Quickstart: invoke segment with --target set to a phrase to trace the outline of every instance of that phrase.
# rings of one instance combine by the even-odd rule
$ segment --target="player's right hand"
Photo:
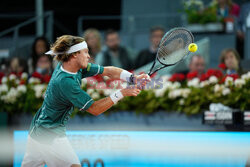
[[[136,75],[135,83],[137,86],[137,88],[141,89],[145,89],[144,88],[148,82],[151,82],[151,79],[149,75],[147,74],[141,74],[137,76]]]
[[[142,90],[134,88],[133,89],[131,88],[125,88],[127,89],[122,89],[121,92],[125,98],[125,96],[137,96],[140,92]]]

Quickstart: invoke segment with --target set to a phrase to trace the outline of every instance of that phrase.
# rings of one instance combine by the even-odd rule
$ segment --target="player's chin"
[[[86,63],[82,65],[83,70],[85,68],[87,68],[88,63]]]

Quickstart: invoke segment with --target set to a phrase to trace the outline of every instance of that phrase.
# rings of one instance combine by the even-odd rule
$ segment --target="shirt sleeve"
[[[82,90],[76,81],[72,78],[69,77],[67,78],[62,79],[60,86],[60,89],[64,97],[69,101],[76,107],[80,109],[80,111],[87,110],[94,102],[94,101],[86,92]]]
[[[100,74],[102,74],[104,70],[104,67],[100,65],[89,63],[88,62],[87,68],[83,69],[82,72],[82,78],[84,78],[94,76]]]

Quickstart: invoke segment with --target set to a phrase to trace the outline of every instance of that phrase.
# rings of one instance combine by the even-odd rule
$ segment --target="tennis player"
[[[150,77],[146,74],[136,76],[125,70],[114,67],[103,67],[99,65],[88,63],[90,58],[87,45],[83,38],[67,35],[63,35],[57,39],[51,48],[51,51],[47,52],[46,54],[54,55],[59,62],[53,73],[52,77],[46,91],[44,101],[41,107],[37,112],[32,121],[28,138],[26,152],[22,163],[22,167],[38,167],[46,165],[49,167],[81,167],[80,162],[65,134],[66,130],[66,125],[74,107],[78,108],[82,111],[86,111],[96,116],[104,112],[110,108],[125,96],[137,96],[141,90],[135,87],[132,89],[122,89],[115,92],[108,97],[95,101],[84,91],[80,87],[82,78],[98,75],[107,76],[113,79],[121,79],[132,83],[138,79],[144,79],[140,86],[145,86],[146,82],[150,81]]]

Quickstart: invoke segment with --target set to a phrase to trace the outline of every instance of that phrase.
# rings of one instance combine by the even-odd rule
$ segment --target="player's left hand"
[[[137,87],[140,87],[140,89],[143,89],[149,81],[150,83],[151,81],[151,79],[149,75],[147,74],[141,74],[137,76],[135,76],[135,78]]]

